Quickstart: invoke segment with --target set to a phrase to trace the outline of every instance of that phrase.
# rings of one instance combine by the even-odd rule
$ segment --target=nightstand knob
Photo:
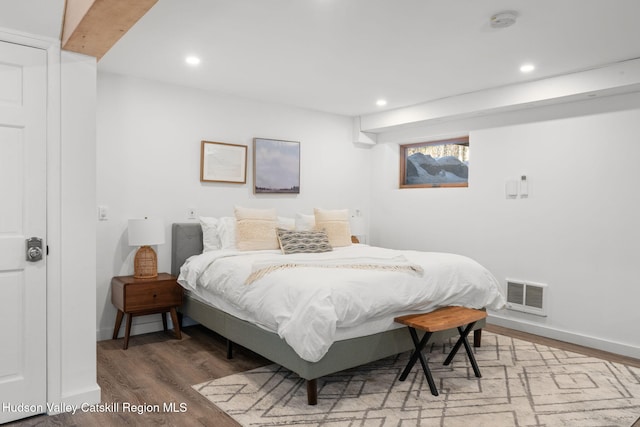
[[[154,293],[153,296],[153,298],[156,298],[157,296],[158,295]]]

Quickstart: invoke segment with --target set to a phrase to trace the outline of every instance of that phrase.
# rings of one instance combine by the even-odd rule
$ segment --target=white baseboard
[[[155,332],[162,331],[163,327],[162,320],[155,320],[143,323],[136,323],[136,318],[134,318],[132,324],[130,336],[138,335]],[[112,339],[113,332],[113,328],[101,328],[103,329],[98,329],[96,335],[97,341],[100,341]],[[183,319],[183,327],[199,324],[186,316]],[[124,337],[125,325],[124,319],[118,337],[120,338]],[[168,329],[173,329],[173,324],[169,317],[167,324]],[[139,318],[143,320],[143,317]]]
[[[508,318],[491,313],[487,319],[487,323],[541,336],[571,343],[625,356],[640,359],[640,348],[632,345],[611,341],[596,337],[579,334],[528,322],[524,320]]]
[[[81,411],[83,407],[100,404],[101,400],[101,389],[97,383],[87,389],[72,393],[73,394],[66,394],[62,397],[60,402],[48,402],[47,409],[47,415],[53,415],[72,410],[69,408],[78,408],[78,411]]]

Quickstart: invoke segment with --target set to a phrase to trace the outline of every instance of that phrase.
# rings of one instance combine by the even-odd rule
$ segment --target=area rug
[[[276,364],[195,385],[196,390],[245,427],[278,426],[369,427],[462,426],[466,427],[533,426],[577,426],[581,427],[602,426],[630,427],[640,416],[640,368],[614,363],[508,337],[484,332],[482,346],[474,350],[483,378],[476,378],[464,352],[459,352],[450,366],[442,366],[450,347],[450,343],[432,346],[428,359],[440,396],[432,396],[419,362],[404,382],[397,381],[408,360],[410,352],[318,379],[318,406],[307,406],[305,380]]]

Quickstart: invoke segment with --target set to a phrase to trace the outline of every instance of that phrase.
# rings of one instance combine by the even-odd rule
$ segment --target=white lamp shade
[[[158,219],[132,219],[128,221],[128,240],[130,246],[142,246],[163,244],[165,241],[165,233],[163,221]]]

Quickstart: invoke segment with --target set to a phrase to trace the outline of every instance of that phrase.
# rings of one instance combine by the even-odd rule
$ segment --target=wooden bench
[[[443,364],[449,365],[462,344],[465,348],[470,362],[473,368],[476,377],[481,377],[480,371],[470,346],[467,340],[467,336],[474,326],[476,322],[487,317],[486,311],[454,306],[440,308],[430,313],[408,315],[395,318],[395,322],[407,325],[415,346],[415,349],[405,369],[399,378],[400,382],[405,380],[419,358],[432,394],[438,397],[438,392],[433,379],[426,360],[422,352],[434,332],[457,328],[460,336]],[[419,341],[416,329],[425,331],[424,336]]]

